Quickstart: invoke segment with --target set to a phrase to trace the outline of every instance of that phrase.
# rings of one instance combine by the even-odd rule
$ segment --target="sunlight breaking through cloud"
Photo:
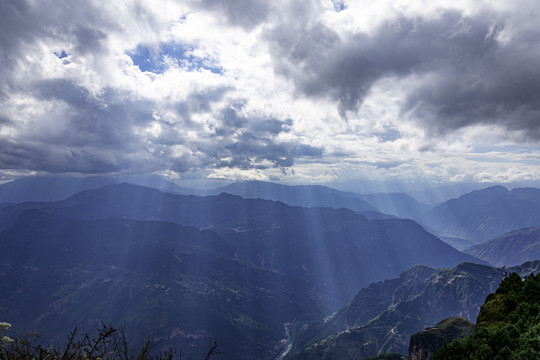
[[[521,12],[519,6],[538,7],[532,0],[516,6],[501,2],[391,2],[373,3],[326,0],[265,2],[175,1],[164,0],[156,2],[87,2],[59,7],[55,2],[5,1],[0,6],[1,83],[0,88],[0,166],[3,177],[35,171],[42,173],[168,173],[178,178],[270,179],[286,181],[328,181],[359,178],[446,181],[519,181],[537,177],[540,131],[537,119],[540,109],[537,35],[539,31],[533,11]],[[489,154],[506,149],[496,160]],[[527,161],[515,160],[526,155]]]

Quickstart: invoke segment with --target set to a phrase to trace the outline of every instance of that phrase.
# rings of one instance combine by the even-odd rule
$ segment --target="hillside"
[[[477,325],[473,334],[463,339],[455,341],[445,346],[433,356],[435,360],[490,359],[498,360],[513,359],[537,359],[540,352],[539,340],[540,306],[538,301],[540,297],[540,279],[539,275],[529,274],[524,281],[517,273],[511,273],[501,284],[495,293],[488,296],[478,316]]]
[[[346,208],[370,216],[370,212],[377,212],[405,218],[418,219],[424,213],[430,209],[429,205],[422,204],[410,196],[402,193],[384,193],[362,194],[341,191],[328,187],[316,185],[301,185],[291,186],[259,181],[245,181],[230,184],[212,191],[215,195],[224,192],[248,198],[258,198],[279,201],[292,206]]]
[[[156,220],[173,222],[184,225],[213,229],[235,248],[237,258],[257,266],[313,282],[329,297],[334,305],[343,305],[356,291],[372,282],[396,276],[402,271],[416,264],[423,264],[436,267],[450,267],[464,261],[480,261],[469,255],[461,253],[427,232],[413,221],[397,219],[369,220],[363,216],[346,209],[290,207],[280,202],[257,199],[247,199],[227,194],[203,197],[176,195],[129,184],[119,184],[79,193],[63,201],[48,203],[26,203],[0,209],[0,217],[4,226],[9,223],[9,219],[24,209],[35,208],[59,216],[80,219],[95,219],[113,217],[141,220]]]
[[[164,347],[171,345],[181,348],[185,356],[191,354],[198,357],[214,339],[222,341],[228,356],[223,359],[270,359],[280,350],[280,341],[284,335],[283,324],[301,318],[320,316],[327,311],[323,298],[315,292],[311,283],[252,266],[235,259],[233,248],[214,232],[165,222],[118,219],[79,220],[57,217],[34,210],[27,210],[11,226],[0,234],[0,295],[0,318],[9,321],[18,330],[39,330],[49,341],[62,342],[76,324],[81,331],[89,331],[102,322],[125,326],[129,338],[140,345],[145,338],[152,338]]]
[[[537,259],[540,259],[540,227],[532,227],[514,231],[504,234],[484,243],[472,247],[464,251],[487,262],[496,266],[510,266]]]
[[[90,327],[102,320],[127,325],[132,338],[139,339],[149,333],[164,343],[175,342],[194,351],[206,348],[213,337],[231,346],[227,351],[234,359],[273,358],[291,341],[289,329],[292,324],[326,316],[344,304],[361,288],[372,282],[395,276],[419,262],[437,267],[450,267],[462,261],[480,261],[471,256],[457,251],[427,232],[412,220],[393,219],[371,220],[348,209],[292,207],[280,202],[257,199],[246,199],[228,194],[204,197],[177,195],[130,184],[114,184],[76,194],[63,201],[5,204],[0,207],[0,238],[2,269],[0,316],[18,325],[18,329],[41,329],[52,337],[64,336],[74,324]]]
[[[435,230],[440,237],[453,237],[462,238],[479,243],[492,239],[497,236],[518,229],[540,225],[540,189],[532,188],[518,188],[510,191],[501,186],[495,186],[471,192],[454,199],[445,202],[428,211],[422,218],[422,223]]]
[[[99,188],[108,185],[124,183],[128,183],[158,189],[169,192],[184,194],[196,194],[202,192],[192,189],[183,188],[157,175],[120,175],[118,176],[89,176],[85,177],[63,176],[31,176],[25,177],[9,182],[0,185],[0,203],[41,202],[49,202],[62,200],[82,191]]]
[[[474,322],[487,295],[496,289],[502,278],[502,270],[488,266],[468,263],[463,263],[452,269],[435,269],[422,266],[416,266],[404,272],[397,278],[375,283],[359,291],[347,305],[330,317],[313,324],[298,324],[298,328],[302,329],[298,336],[290,358],[296,360],[353,359],[385,353],[396,352],[407,356],[411,335],[432,326],[449,317],[460,316]],[[524,274],[537,273],[540,269],[540,260],[509,269]]]
[[[347,208],[360,213],[370,211],[378,211],[377,209],[352,193],[348,193],[327,187],[318,185],[300,185],[292,186],[260,181],[247,181],[233,183],[226,186],[215,189],[212,193],[217,194],[224,192],[246,198],[280,201],[290,206],[315,207]]]
[[[448,344],[457,339],[461,339],[472,334],[475,328],[475,325],[466,319],[459,317],[450,317],[452,318],[445,319],[438,323],[433,327],[424,330],[411,336],[408,360],[429,360],[433,359],[433,355],[446,344]]]
[[[380,211],[387,214],[391,214],[399,217],[412,219],[415,220],[421,219],[423,214],[430,210],[431,206],[421,203],[411,196],[403,193],[374,193],[372,194],[365,194],[359,195],[359,197],[370,204],[375,207]]]

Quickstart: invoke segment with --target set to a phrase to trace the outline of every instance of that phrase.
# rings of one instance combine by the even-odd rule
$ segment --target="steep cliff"
[[[459,317],[453,317],[444,320],[438,323],[433,327],[424,330],[411,336],[408,360],[432,360],[435,353],[445,345],[450,343],[454,340],[463,338],[471,334],[475,330],[475,325],[466,319]]]

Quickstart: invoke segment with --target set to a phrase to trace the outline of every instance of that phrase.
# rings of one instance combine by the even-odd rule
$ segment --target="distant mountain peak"
[[[463,195],[460,197],[467,196],[473,196],[479,194],[484,194],[488,193],[495,194],[502,194],[510,192],[507,188],[501,185],[494,185],[483,189],[475,190],[474,190],[469,193]]]
[[[458,198],[447,201],[435,207],[423,215],[421,222],[435,230],[438,235],[442,237],[465,239],[477,243],[486,241],[504,233],[521,228],[540,225],[540,189],[515,189],[511,191],[500,185],[496,185],[480,190],[476,190],[463,195]]]

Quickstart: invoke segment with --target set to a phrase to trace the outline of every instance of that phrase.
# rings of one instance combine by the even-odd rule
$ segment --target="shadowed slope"
[[[161,220],[202,228],[210,228],[216,231],[235,248],[235,253],[238,258],[260,267],[275,270],[287,275],[305,279],[319,285],[324,293],[333,299],[334,304],[343,304],[360,288],[372,282],[395,276],[400,272],[416,264],[424,264],[437,267],[449,267],[463,261],[479,261],[470,256],[459,252],[425,231],[422,227],[410,220],[393,219],[381,220],[368,220],[363,216],[346,209],[290,207],[280,202],[256,199],[245,199],[227,194],[204,197],[174,195],[134,185],[120,184],[83,192],[57,203],[22,204],[2,210],[0,216],[34,207],[59,216],[87,219],[114,217],[143,220]]]
[[[530,261],[540,259],[540,227],[532,227],[514,231],[504,234],[484,243],[477,245],[466,250],[466,252],[490,263],[496,266],[510,266],[520,264],[526,261]]]
[[[222,340],[229,359],[272,358],[278,349],[283,333],[283,324],[298,318],[318,316],[326,311],[323,299],[314,292],[312,284],[271,271],[257,268],[234,259],[234,249],[214,232],[157,221],[137,221],[117,218],[86,220],[60,218],[35,210],[27,210],[11,226],[0,234],[1,259],[0,306],[0,318],[9,320],[19,329],[37,329],[56,341],[64,341],[63,337],[77,324],[83,330],[90,329],[103,321],[126,326],[129,338],[140,343],[146,338],[152,337],[159,341],[160,346],[176,345],[182,348],[183,353],[197,356],[207,348],[209,341]]]

